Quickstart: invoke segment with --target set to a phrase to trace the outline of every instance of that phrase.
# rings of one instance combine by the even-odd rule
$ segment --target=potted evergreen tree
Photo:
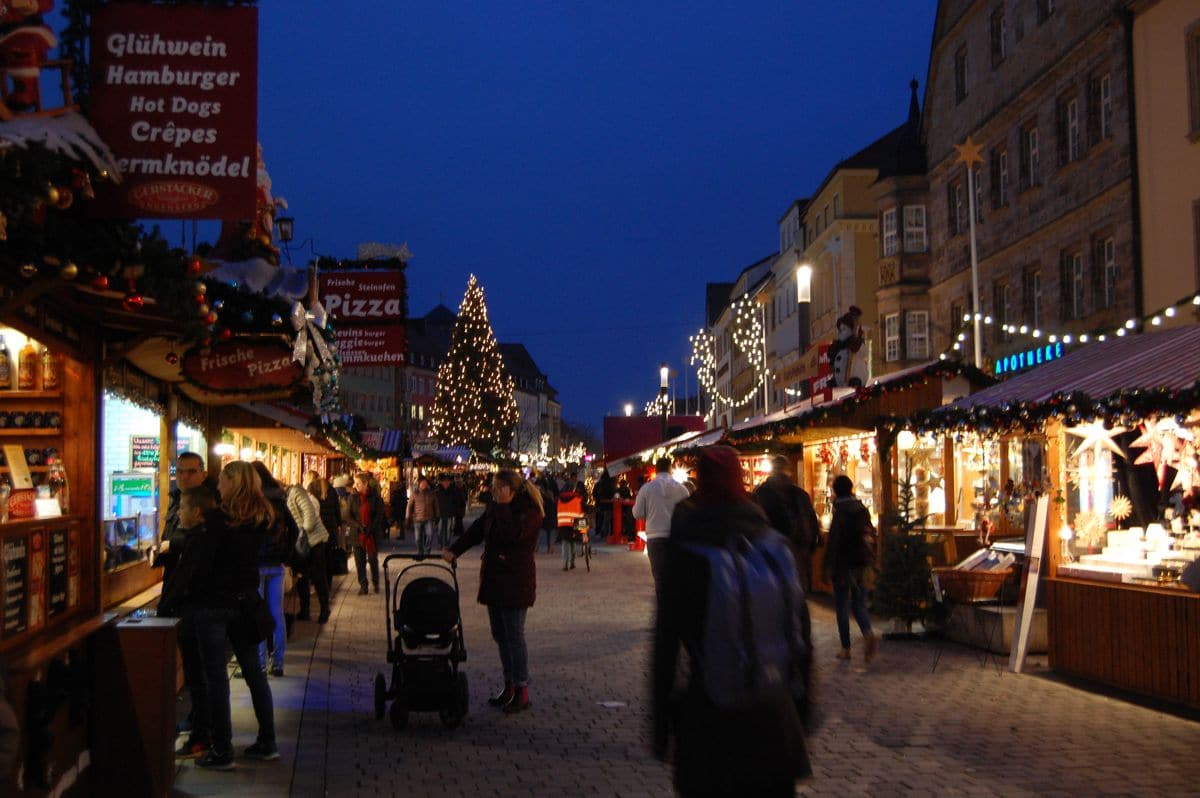
[[[935,547],[926,541],[922,530],[925,517],[914,515],[911,473],[906,473],[898,491],[899,499],[897,510],[887,520],[878,574],[872,597],[872,613],[886,619],[895,619],[905,626],[904,633],[889,634],[888,637],[914,637],[912,626],[914,621],[927,621],[936,611],[931,582],[930,558]]]

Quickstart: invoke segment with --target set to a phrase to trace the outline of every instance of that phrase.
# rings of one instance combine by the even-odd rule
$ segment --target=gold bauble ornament
[[[53,205],[57,205],[59,201],[59,192],[57,188],[53,186],[49,186],[46,193],[46,198],[49,204]]]
[[[26,263],[21,266],[19,270],[21,276],[27,279],[30,279],[36,275],[38,270],[37,266],[31,263]]]
[[[62,268],[59,274],[62,279],[67,280],[74,280],[78,274],[78,267],[74,262],[68,261]]]

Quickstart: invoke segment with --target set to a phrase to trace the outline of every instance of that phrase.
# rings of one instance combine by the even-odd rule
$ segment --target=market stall
[[[747,479],[755,485],[769,474],[769,455],[783,454],[797,464],[797,482],[809,492],[824,529],[828,529],[832,511],[832,481],[843,473],[855,482],[855,495],[867,506],[877,527],[886,531],[896,507],[901,462],[894,445],[896,435],[890,419],[923,409],[938,407],[968,394],[973,388],[992,383],[988,377],[967,365],[938,361],[877,378],[861,389],[839,389],[783,411],[733,427],[727,438],[743,455]],[[912,456],[905,459],[908,477],[920,473],[922,501],[933,509],[940,508],[947,495],[954,495],[949,485],[953,476],[942,467],[954,460],[931,445],[914,470]],[[828,591],[832,587],[820,578],[823,548],[814,553],[814,589]]]
[[[999,485],[998,501],[989,497],[981,509],[1002,526],[1021,516],[1025,503],[1041,494],[1051,497],[1044,555],[1050,665],[1057,671],[1192,707],[1200,707],[1200,595],[1181,584],[1180,575],[1200,554],[1200,479],[1195,442],[1200,435],[1200,325],[1166,331],[1123,336],[1092,343],[937,411],[916,414],[909,423],[919,433],[940,433],[957,442],[984,439],[999,456]]]

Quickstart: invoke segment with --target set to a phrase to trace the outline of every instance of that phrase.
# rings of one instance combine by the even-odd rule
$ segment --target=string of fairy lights
[[[439,367],[432,416],[432,433],[442,443],[449,446],[466,445],[478,449],[491,449],[507,444],[519,419],[519,410],[514,394],[514,382],[506,367],[489,319],[483,289],[472,273],[460,307],[447,358]]]
[[[749,403],[760,389],[763,381],[772,372],[767,368],[764,347],[764,329],[761,316],[761,310],[752,297],[747,295],[732,303],[733,321],[730,327],[730,334],[735,350],[743,354],[754,374],[751,386],[744,394],[736,398],[724,396],[717,387],[716,338],[704,328],[688,338],[692,348],[689,364],[695,366],[699,385],[713,399],[706,417],[710,419],[723,407],[735,408]],[[651,408],[659,409],[662,401],[661,396],[647,403],[647,412],[651,412]]]
[[[1155,311],[1139,317],[1130,317],[1121,325],[1115,328],[1107,327],[1077,333],[1051,332],[1039,326],[1004,323],[999,325],[1001,330],[1011,336],[1021,336],[1054,344],[1075,345],[1106,341],[1111,337],[1122,337],[1162,326],[1167,320],[1177,317],[1187,307],[1200,307],[1200,292],[1187,295]],[[938,357],[945,360],[963,351],[976,317],[986,326],[994,326],[997,322],[990,314],[963,314],[960,329],[949,346]]]

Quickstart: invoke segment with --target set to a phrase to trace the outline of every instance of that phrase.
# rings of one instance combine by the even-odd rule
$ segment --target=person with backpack
[[[840,475],[833,480],[834,499],[833,512],[823,564],[826,579],[832,583],[835,600],[836,618],[841,648],[836,657],[841,660],[849,660],[851,656],[849,617],[852,612],[864,639],[864,660],[869,663],[874,657],[877,647],[877,637],[872,630],[870,617],[866,607],[866,575],[873,562],[874,552],[870,549],[875,532],[867,509],[853,494],[853,482],[847,475]]]
[[[770,527],[767,518],[744,490],[739,454],[728,446],[713,446],[700,450],[696,494],[678,503],[674,510],[659,594],[653,645],[652,684],[653,750],[663,760],[674,737],[675,789],[683,796],[793,796],[796,780],[812,774],[803,731],[810,701],[811,633],[808,610],[788,543]],[[690,680],[676,697],[676,671],[681,645],[689,653]]]
[[[754,498],[764,510],[771,525],[792,543],[803,587],[807,593],[811,588],[812,556],[818,546],[820,538],[820,526],[811,498],[807,492],[791,479],[791,464],[786,456],[778,455],[772,459],[772,474],[754,490]]]

